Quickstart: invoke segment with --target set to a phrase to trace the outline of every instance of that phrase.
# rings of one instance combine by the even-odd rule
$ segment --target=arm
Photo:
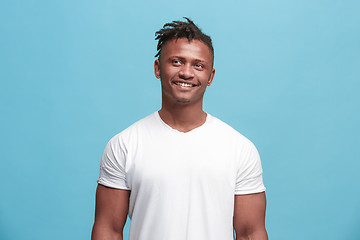
[[[235,195],[234,216],[234,227],[236,234],[236,240],[268,240],[267,233],[265,227],[265,221],[266,199],[265,192],[253,194],[243,195]]]
[[[123,229],[127,219],[129,199],[130,191],[126,190],[117,189],[106,187],[102,185],[98,185],[96,193],[95,220],[92,232],[92,240],[123,240]]]

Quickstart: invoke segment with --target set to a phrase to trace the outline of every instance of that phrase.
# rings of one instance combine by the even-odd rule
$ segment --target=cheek
[[[199,79],[202,79],[200,81],[204,83],[207,83],[209,80],[211,75],[208,73],[201,73],[203,74],[199,75]]]
[[[177,74],[177,71],[173,69],[163,69],[161,72],[160,76],[165,79],[169,79],[173,77]]]

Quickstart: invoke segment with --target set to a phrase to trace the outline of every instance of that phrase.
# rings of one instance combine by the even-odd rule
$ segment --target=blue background
[[[0,239],[89,239],[93,222],[95,191],[100,159],[105,145],[110,138],[137,120],[159,109],[161,102],[159,81],[154,77],[153,66],[156,44],[154,33],[166,22],[189,16],[207,33],[212,36],[214,42],[216,75],[212,86],[208,89],[205,100],[205,110],[228,123],[255,143],[262,158],[268,201],[266,225],[271,240],[301,240],[308,239],[347,240],[360,239],[359,137],[360,107],[360,24],[360,1],[333,0],[215,1],[131,1],[109,0],[102,1],[86,0],[79,1],[1,0],[0,5],[1,157]]]

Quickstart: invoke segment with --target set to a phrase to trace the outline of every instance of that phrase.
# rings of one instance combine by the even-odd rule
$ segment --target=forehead
[[[205,61],[211,61],[212,63],[213,56],[209,48],[205,43],[200,40],[194,39],[189,41],[188,39],[184,38],[180,38],[176,39],[173,39],[166,42],[163,47],[162,47],[160,56],[167,58],[174,56],[179,56],[184,57],[201,59]]]

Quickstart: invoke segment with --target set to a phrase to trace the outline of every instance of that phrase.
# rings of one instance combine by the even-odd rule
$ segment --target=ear
[[[213,80],[215,74],[215,70],[214,67],[211,71],[211,73],[208,81],[207,86],[210,86]]]
[[[154,63],[154,71],[156,78],[158,78],[159,80],[160,76],[160,63],[158,59],[156,59]]]

